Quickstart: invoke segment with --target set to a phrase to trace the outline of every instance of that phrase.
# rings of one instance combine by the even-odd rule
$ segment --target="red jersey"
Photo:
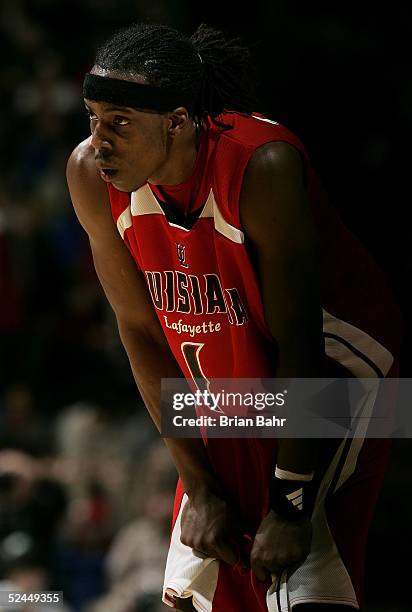
[[[344,225],[328,201],[302,144],[296,136],[279,124],[259,115],[245,116],[235,113],[225,113],[221,118],[233,127],[225,132],[210,122],[202,133],[194,170],[183,184],[171,186],[157,186],[146,184],[131,194],[120,192],[109,184],[109,194],[113,217],[121,236],[145,277],[155,310],[172,351],[186,378],[269,378],[275,376],[276,368],[275,346],[266,323],[256,274],[245,246],[245,238],[240,220],[239,201],[244,172],[256,148],[273,141],[283,141],[295,147],[302,156],[308,197],[319,232],[321,247],[321,281],[325,351],[358,377],[385,376],[389,371],[399,350],[401,330],[398,309],[381,271],[364,247]],[[206,443],[209,457],[227,493],[239,506],[243,521],[252,537],[268,508],[268,483],[275,464],[276,439],[211,439]],[[301,601],[325,600],[322,590],[332,566],[329,559],[324,565],[326,578],[323,582],[318,560],[315,573],[319,581],[310,580],[305,592],[297,591]],[[264,599],[249,589],[239,592],[239,582],[232,573],[233,584],[240,601],[250,601],[248,609],[264,609]],[[354,470],[362,444],[345,449],[349,458],[340,465],[349,466],[339,482],[340,487]],[[331,592],[342,593],[342,602],[356,602],[354,591],[344,575],[339,586],[332,584]],[[213,601],[214,610],[240,610],[225,603],[226,587],[219,582]],[[175,520],[178,516],[183,493],[179,488],[176,501]],[[229,570],[223,565],[219,571],[227,583]],[[339,559],[332,572],[335,578],[342,563]],[[179,538],[172,538],[172,545],[179,548]],[[202,590],[199,597],[212,600]],[[361,587],[351,575],[358,592]],[[179,580],[171,580],[177,589]]]
[[[349,232],[327,200],[302,144],[296,136],[279,124],[260,116],[247,117],[234,113],[227,113],[222,118],[234,128],[223,132],[211,123],[203,132],[194,169],[190,177],[181,185],[159,187],[147,184],[131,194],[121,193],[109,184],[110,200],[114,219],[121,235],[146,279],[157,315],[176,359],[186,376],[199,375],[199,370],[208,378],[247,378],[273,376],[276,368],[271,337],[266,324],[257,279],[246,249],[239,213],[239,195],[246,166],[256,148],[271,141],[284,141],[295,147],[302,155],[309,199],[319,231],[321,244],[321,282],[326,352],[358,376],[383,376],[389,370],[399,343],[398,311],[382,273],[361,243]]]

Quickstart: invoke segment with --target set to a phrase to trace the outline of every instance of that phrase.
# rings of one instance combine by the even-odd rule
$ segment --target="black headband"
[[[190,111],[192,110],[193,100],[188,98],[188,96],[179,91],[167,88],[138,83],[131,81],[111,78],[90,73],[86,73],[83,85],[83,97],[95,101],[101,101],[134,108],[151,110],[160,112],[171,111],[180,106],[184,106]]]

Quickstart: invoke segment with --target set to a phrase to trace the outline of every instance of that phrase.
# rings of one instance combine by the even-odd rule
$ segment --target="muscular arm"
[[[162,378],[182,378],[182,373],[170,350],[162,329],[155,314],[142,273],[138,269],[122,240],[112,219],[106,186],[97,174],[93,152],[86,140],[74,150],[67,164],[67,178],[72,201],[79,220],[89,237],[96,271],[108,299],[115,313],[122,342],[126,350],[137,386],[156,427],[160,430],[160,384]],[[212,490],[218,490],[218,485],[209,463],[202,440],[198,439],[169,439],[165,440],[181,478],[186,492],[191,495],[201,482]]]
[[[322,334],[322,314],[320,294],[319,240],[304,187],[302,165],[299,152],[285,142],[274,142],[259,148],[249,163],[245,173],[240,203],[241,219],[260,281],[266,322],[277,346],[278,358],[276,376],[282,378],[306,378],[323,376],[324,354]],[[284,438],[280,440],[277,461],[278,467],[300,473],[311,473],[316,460],[315,451],[318,440],[297,440]]]
[[[322,377],[325,368],[320,291],[319,241],[304,187],[300,154],[287,143],[278,142],[265,145],[257,150],[249,163],[245,173],[240,202],[241,218],[260,284],[266,321],[277,347],[276,376],[280,378]],[[307,516],[296,522],[287,520],[271,509],[258,528],[251,553],[251,566],[257,577],[262,580],[280,575],[283,569],[301,564],[309,553],[311,544],[311,522]],[[319,440],[283,438],[278,441],[277,465],[286,470],[300,474],[311,474],[316,465]]]
[[[161,422],[160,401],[161,378],[183,378],[182,373],[170,349],[154,310],[144,279],[123,242],[112,219],[106,186],[97,174],[92,149],[86,140],[72,154],[67,165],[67,176],[69,188],[74,207],[80,222],[88,234],[96,270],[106,295],[115,313],[122,342],[126,350],[137,386],[148,410],[158,430]],[[202,439],[178,439],[166,438],[165,442],[178,471],[189,500],[184,509],[181,522],[181,542],[207,555],[234,564],[237,558],[233,542],[241,536],[236,514],[227,502],[211,466]]]

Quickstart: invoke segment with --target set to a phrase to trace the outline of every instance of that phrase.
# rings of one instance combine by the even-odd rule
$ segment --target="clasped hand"
[[[284,521],[272,509],[262,521],[255,536],[249,560],[242,558],[245,531],[240,523],[238,513],[223,499],[209,492],[194,497],[187,502],[182,513],[181,530],[181,540],[183,544],[190,546],[197,555],[216,558],[232,565],[238,562],[249,565],[258,579],[264,581],[275,575],[279,575],[286,568],[295,568],[303,562],[309,553],[311,544],[312,530],[310,519],[306,518],[296,522]]]

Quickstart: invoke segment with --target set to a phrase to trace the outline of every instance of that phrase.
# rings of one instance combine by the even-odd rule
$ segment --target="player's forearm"
[[[346,378],[354,376],[345,367],[319,350],[318,342],[311,345],[308,341],[305,347],[313,347],[305,352],[304,348],[294,355],[286,350],[280,351],[276,376],[280,378]],[[301,474],[310,474],[315,468],[320,449],[327,445],[327,441],[317,438],[300,439],[282,438],[278,444],[277,465],[282,469]]]
[[[183,378],[182,372],[167,345],[159,342],[150,334],[130,327],[118,321],[119,331],[122,342],[128,355],[135,381],[147,409],[159,432],[161,431],[161,408],[160,399],[162,378]],[[220,494],[220,488],[207,456],[202,439],[165,438],[165,442],[168,448],[187,494],[191,497],[203,493],[205,489]]]
[[[314,471],[316,464],[318,447],[320,441],[317,439],[300,439],[284,438],[278,440],[278,449],[276,465],[280,468],[298,474],[309,474]]]
[[[150,332],[143,329],[137,329],[118,320],[118,326],[121,339],[128,356],[134,378],[142,398],[150,415],[158,430],[161,431],[161,411],[160,404],[161,378],[182,378],[182,373],[169,348],[156,340]]]
[[[301,330],[301,335],[292,337],[286,345],[279,344],[278,359],[276,371],[276,377],[285,379],[302,378],[320,378],[325,375],[325,363],[324,356],[318,341],[317,335],[307,336],[306,341],[304,336],[305,330]],[[278,443],[277,466],[281,469],[300,474],[311,474],[315,468],[321,439],[290,438],[280,438]]]

